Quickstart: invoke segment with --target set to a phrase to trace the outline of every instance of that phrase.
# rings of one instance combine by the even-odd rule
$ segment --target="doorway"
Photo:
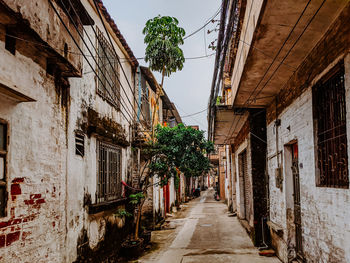
[[[301,215],[300,194],[300,178],[299,171],[298,150],[298,143],[293,143],[295,144],[291,145],[292,149],[292,165],[293,185],[294,199],[293,197],[294,203],[294,214],[295,234],[296,252],[297,258],[303,259],[302,242],[302,234]]]
[[[287,243],[289,248],[288,257],[290,259],[297,259],[302,262],[303,258],[302,239],[301,205],[300,198],[300,184],[298,143],[294,141],[286,145],[285,149],[286,185],[286,191],[287,218],[288,238]]]
[[[244,210],[244,217],[249,223],[250,215],[249,217],[250,205],[250,201],[249,203],[250,197],[250,193],[249,188],[250,190],[250,185],[248,176],[247,157],[247,152],[245,149],[244,151],[240,153],[238,157],[239,171],[239,175],[241,183],[240,185],[241,187],[241,197],[244,201],[240,203],[242,203],[244,207],[243,212]]]

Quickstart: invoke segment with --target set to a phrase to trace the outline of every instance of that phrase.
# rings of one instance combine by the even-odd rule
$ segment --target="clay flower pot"
[[[140,256],[143,251],[142,246],[143,248],[143,239],[141,238],[137,240],[133,240],[131,239],[127,240],[122,243],[122,247],[121,251],[123,256],[124,256],[127,258],[136,258]]]

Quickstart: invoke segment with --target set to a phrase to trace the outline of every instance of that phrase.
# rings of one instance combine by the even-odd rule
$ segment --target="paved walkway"
[[[226,204],[213,200],[213,189],[202,193],[201,197],[188,203],[184,210],[177,213],[175,217],[169,219],[169,230],[154,231],[152,234],[152,241],[159,247],[141,258],[136,262],[152,263],[150,262],[169,263],[194,263],[219,262],[232,263],[230,262],[251,263],[260,262],[281,263],[276,257],[268,258],[259,256],[258,251],[253,245],[247,234],[238,221],[236,217],[228,217]]]

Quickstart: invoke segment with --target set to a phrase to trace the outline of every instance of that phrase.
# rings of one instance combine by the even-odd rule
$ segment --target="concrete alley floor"
[[[237,262],[246,263],[281,262],[275,257],[262,257],[258,255],[258,250],[253,246],[251,241],[246,232],[235,217],[228,217],[227,210],[227,206],[222,202],[215,201],[213,197],[213,189],[202,193],[201,197],[190,202],[173,217],[168,220],[168,229],[152,232],[152,241],[156,248],[136,261],[136,262],[149,263],[153,262],[166,263],[194,263],[219,262],[232,263]]]

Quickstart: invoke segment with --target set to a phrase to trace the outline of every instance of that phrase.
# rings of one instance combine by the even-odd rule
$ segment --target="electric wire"
[[[120,90],[118,94],[116,94],[115,90],[107,78],[107,75],[104,73],[106,72],[111,79],[112,77],[108,71],[102,71],[101,67],[98,62],[93,55],[86,42],[83,35],[80,32],[74,20],[68,11],[67,7],[66,6],[63,2],[62,0],[61,1],[61,3],[74,27],[77,31],[86,48],[90,54],[97,66],[99,71],[100,71],[103,76],[108,84],[110,86],[113,93],[118,96],[119,95],[120,104],[124,107],[126,113],[127,113],[131,120],[133,120],[132,114],[130,112],[128,107],[121,102],[123,101],[125,102],[122,97],[120,92]],[[98,53],[96,49],[86,31],[83,26],[83,30],[87,36],[95,51],[98,57]],[[112,94],[110,92],[105,85],[103,85],[105,90],[113,101],[114,102]],[[71,1],[68,1],[76,15],[78,16],[80,22],[81,24],[81,21],[79,17],[71,3]],[[117,75],[113,67],[112,66],[114,74],[117,76]],[[117,78],[117,79],[121,86],[123,86],[122,85],[119,79]],[[105,54],[105,55],[108,61],[108,57],[106,53]],[[103,84],[102,83],[101,79],[99,79],[101,84]],[[131,107],[133,110],[133,106],[131,103]],[[103,48],[102,50],[105,52]],[[127,94],[126,97],[128,98]],[[129,123],[131,126],[130,122]]]
[[[284,61],[289,55],[292,50],[303,35],[309,26],[320,10],[324,4],[326,0],[323,0],[323,1],[319,7],[310,19],[306,25],[303,30],[299,35],[297,39],[296,39],[291,47],[280,62],[279,63],[278,67],[276,69],[271,75],[267,81],[264,85],[258,92],[255,96],[255,98],[258,96],[275,74]],[[305,7],[299,18],[296,23],[297,24],[298,23],[305,12],[311,0],[310,0]],[[256,87],[250,95],[249,100],[251,96],[255,91],[258,87],[258,84]],[[292,29],[292,31],[294,30],[296,25],[294,25]],[[231,134],[230,136],[230,138],[235,131],[235,130]],[[263,78],[264,78],[266,74],[264,74]],[[241,115],[238,117],[241,118]],[[236,125],[235,129],[236,129],[237,125]],[[260,84],[261,82],[257,83]],[[290,36],[291,32],[289,35]],[[231,127],[232,129],[232,124]],[[227,137],[226,140],[227,142]]]
[[[216,84],[216,80],[218,76],[219,62],[221,55],[221,44],[223,39],[223,35],[225,28],[226,13],[228,1],[226,0],[222,0],[221,10],[220,21],[220,27],[218,35],[218,39],[216,52],[214,68],[213,77],[211,85],[211,88],[209,100],[208,104],[209,110],[208,117],[209,115],[208,122],[208,140],[212,139],[210,138],[212,134],[212,118],[214,107],[213,100],[214,102],[214,96]]]
[[[205,22],[205,24],[190,34],[184,37],[183,40],[185,40],[190,37],[194,35],[199,32],[209,24],[220,12],[221,6],[220,6],[213,16],[206,21],[208,22]]]
[[[120,86],[124,93],[127,99],[130,104],[131,108],[135,114],[136,117],[137,115],[136,111],[134,108],[134,104],[130,101],[129,97],[124,88],[121,82],[119,74],[116,71],[114,66],[110,60],[105,49],[102,49],[103,52],[108,62],[111,67],[114,74],[114,75],[118,81]],[[94,49],[97,55],[98,55],[98,51],[97,50],[94,46],[94,44],[86,31],[84,27],[83,26],[83,31],[84,31],[90,43]],[[127,77],[121,64],[120,65],[124,73],[124,77],[125,77],[130,87],[131,92],[134,96],[135,101],[137,101],[133,90],[131,87]],[[78,18],[81,24],[82,22],[79,16],[70,0],[68,1],[75,14]],[[99,42],[101,44],[100,40],[96,31],[93,26],[91,26],[96,38]],[[137,102],[137,105],[140,110],[142,116],[145,120],[145,117],[142,112]],[[116,58],[118,59],[119,58],[117,54],[114,49]],[[64,4],[61,0],[62,5],[66,8]],[[112,42],[111,45],[114,50],[113,44]],[[119,95],[121,95],[120,93],[119,91]],[[110,74],[109,77],[111,77]],[[119,97],[122,98],[122,96]]]
[[[183,116],[179,116],[182,118],[184,118],[194,116],[207,111],[209,109],[207,108],[204,109],[198,112],[191,114]]]
[[[72,34],[63,20],[55,6],[53,5],[52,0],[49,0],[49,2],[51,6],[61,22],[64,27],[68,33],[79,50],[82,54],[83,54],[83,52],[80,46],[77,42],[77,41]],[[94,69],[89,60],[83,55],[83,56],[87,62],[90,67],[90,68],[94,70]],[[128,119],[122,111],[121,112],[127,122],[131,125],[131,124]],[[102,82],[100,78],[96,72],[95,70],[95,74],[98,79]]]
[[[311,1],[312,0],[309,0],[296,22],[289,33],[287,37],[282,44],[274,58],[265,72],[262,78],[261,78],[253,92],[251,92],[249,97],[245,102],[242,108],[247,104],[251,96],[255,91],[258,86],[264,78],[275,61],[283,48],[290,37],[295,28],[296,27],[307,8]],[[227,139],[231,137],[234,133],[236,129],[237,125],[235,125],[235,129],[233,131],[229,136],[225,135],[225,141],[223,142],[227,143]],[[237,65],[239,65],[243,52],[243,48],[242,46],[239,59]],[[236,117],[233,118],[229,131],[230,131],[235,123]],[[238,71],[238,69],[236,69],[233,79],[235,79]],[[245,38],[246,34],[246,30],[244,36],[243,40],[244,39],[242,43],[245,43]],[[241,118],[242,115],[239,115],[239,118],[236,124],[238,123]],[[249,11],[249,14],[247,24],[249,23],[250,13]],[[252,7],[253,1],[250,7],[250,12]]]
[[[116,56],[117,56],[118,63],[119,63],[123,73],[126,79],[135,100],[136,101],[138,101],[136,97],[136,96],[132,90],[132,88],[124,70],[124,68],[123,68],[113,44],[103,19],[98,5],[96,1],[97,0],[93,0],[93,2],[94,4],[100,19],[102,24],[104,28],[108,38]],[[142,113],[142,111],[139,104],[137,103],[138,106],[141,113]],[[135,112],[136,115],[134,116],[137,116],[137,113]],[[152,127],[154,124],[155,123],[152,123]],[[146,119],[143,114],[144,119]],[[155,113],[156,112],[152,113],[155,114]]]

